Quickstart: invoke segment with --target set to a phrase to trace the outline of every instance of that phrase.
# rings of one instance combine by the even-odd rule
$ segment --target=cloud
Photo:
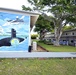
[[[1,25],[5,23],[1,18],[0,20],[0,26],[3,26]]]
[[[0,33],[3,33],[4,32],[2,27],[0,25]]]

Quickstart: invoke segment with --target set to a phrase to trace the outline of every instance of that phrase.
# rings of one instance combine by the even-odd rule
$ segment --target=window
[[[74,33],[71,34],[74,35]]]
[[[67,36],[67,33],[66,34]]]

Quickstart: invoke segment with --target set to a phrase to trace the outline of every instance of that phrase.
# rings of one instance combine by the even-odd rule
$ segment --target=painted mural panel
[[[0,12],[0,51],[23,51],[28,52],[29,41],[29,37],[30,23],[30,16],[18,14],[9,13],[5,12]]]

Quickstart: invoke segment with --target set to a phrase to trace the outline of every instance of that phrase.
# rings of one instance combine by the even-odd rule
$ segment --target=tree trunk
[[[42,31],[40,33],[40,39],[41,41],[44,40],[45,33]]]
[[[55,38],[54,46],[55,45],[56,46],[60,46],[59,40],[61,39]]]
[[[42,36],[42,33],[40,33],[40,38],[41,42],[43,38]]]
[[[55,40],[54,45],[56,46],[60,46],[60,43],[59,43],[61,35],[62,35],[62,28],[56,27],[55,28]]]

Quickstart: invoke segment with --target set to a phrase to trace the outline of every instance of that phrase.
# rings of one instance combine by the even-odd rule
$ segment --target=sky
[[[0,0],[0,7],[7,8],[15,9],[22,10],[22,7],[20,6],[24,5],[28,7],[29,5],[28,1],[26,0]]]

